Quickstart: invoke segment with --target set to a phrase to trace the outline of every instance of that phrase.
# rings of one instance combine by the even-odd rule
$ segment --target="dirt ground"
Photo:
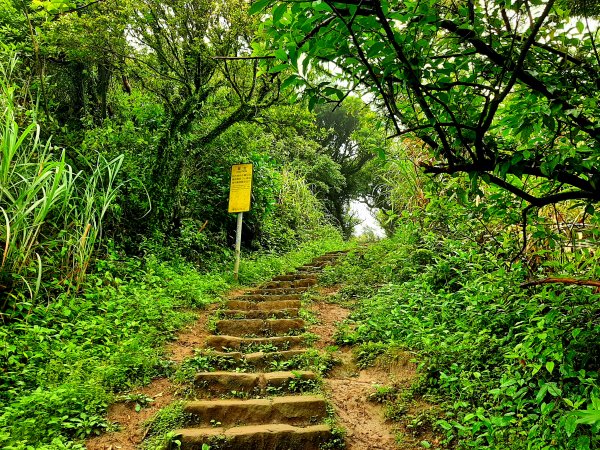
[[[132,450],[137,449],[145,437],[144,422],[150,418],[158,411],[173,401],[174,395],[173,387],[169,380],[163,378],[155,380],[147,386],[134,390],[130,395],[141,394],[154,400],[145,407],[141,408],[139,412],[136,412],[135,402],[116,402],[108,408],[108,421],[117,427],[117,431],[105,433],[99,436],[88,439],[86,443],[87,450]]]
[[[116,431],[108,432],[96,437],[91,438],[86,441],[87,450],[134,450],[139,448],[145,436],[144,423],[159,411],[173,401],[175,397],[175,387],[167,378],[154,379],[149,385],[133,390],[129,395],[130,399],[139,394],[153,400],[136,412],[136,403],[132,401],[123,401],[112,404],[108,409],[108,421],[115,426]],[[216,304],[205,310],[199,310],[197,320],[182,330],[178,335],[177,339],[169,344],[166,350],[170,360],[179,363],[194,354],[194,349],[201,347],[209,334],[207,330],[207,321],[219,305]]]
[[[430,433],[423,433],[417,439],[407,431],[405,424],[392,422],[385,417],[385,406],[369,399],[378,386],[393,386],[407,389],[414,381],[417,375],[417,367],[410,354],[400,353],[393,358],[383,359],[379,358],[374,366],[360,370],[355,363],[350,347],[342,347],[333,354],[340,362],[325,379],[326,393],[334,407],[339,423],[346,431],[346,450],[391,450],[396,449],[411,450],[422,449],[420,440],[426,440],[436,445],[439,441]],[[321,349],[334,345],[334,336],[338,324],[348,317],[352,310],[327,301],[334,298],[340,287],[336,286],[327,288],[317,288],[318,295],[322,300],[312,304],[310,310],[318,320],[317,324],[311,326],[309,330],[322,338],[314,345]],[[414,414],[428,409],[432,406],[422,401],[413,403],[406,414]],[[401,442],[397,442],[396,437],[399,433],[402,437]]]
[[[396,444],[396,431],[402,431],[402,426],[393,424],[384,417],[384,408],[382,404],[370,401],[369,397],[378,386],[409,386],[416,375],[416,366],[407,359],[396,360],[361,370],[355,365],[350,348],[340,348],[333,355],[341,361],[325,379],[325,393],[333,405],[340,425],[346,430],[347,450],[391,450],[401,448],[406,450],[422,448],[415,443],[403,441],[401,447]],[[175,388],[168,379],[157,379],[147,386],[131,391],[129,398],[139,394],[153,400],[137,412],[135,402],[118,402],[108,408],[108,421],[115,425],[116,430],[88,440],[86,444],[89,450],[133,450],[139,448],[145,436],[144,423],[158,411],[175,399]],[[334,345],[334,335],[338,324],[348,317],[350,310],[328,300],[336,293],[337,288],[317,289],[321,300],[312,303],[309,308],[319,321],[308,329],[321,337],[315,347],[321,349]],[[181,332],[176,340],[167,346],[167,353],[172,361],[179,363],[194,354],[194,349],[202,347],[209,334],[206,323],[219,305],[214,305],[210,309],[199,311],[197,320]],[[239,291],[229,293],[231,297],[239,295]]]
[[[370,402],[368,398],[376,385],[384,385],[389,383],[389,376],[383,369],[371,368],[364,370],[359,370],[354,363],[351,351],[347,348],[333,353],[341,362],[325,379],[326,392],[333,405],[340,424],[346,431],[346,445],[347,450],[383,449],[388,450],[396,448],[394,433],[391,426],[385,419],[383,408],[380,404]],[[338,324],[347,318],[351,311],[337,304],[324,301],[314,302],[310,309],[319,322],[308,329],[322,338],[316,343],[316,347],[321,349],[335,344],[334,337]],[[317,289],[320,297],[325,299],[332,298],[338,291],[337,287]]]

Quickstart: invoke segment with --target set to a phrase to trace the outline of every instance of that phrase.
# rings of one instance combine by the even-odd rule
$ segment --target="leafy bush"
[[[201,274],[189,263],[175,260],[165,263],[150,255],[143,260],[125,257],[109,249],[109,258],[98,261],[96,269],[88,278],[80,295],[63,293],[47,305],[32,305],[26,320],[14,320],[0,328],[0,363],[3,373],[0,383],[0,447],[18,449],[34,446],[41,448],[77,448],[74,442],[106,429],[106,407],[115,394],[149,382],[155,377],[169,375],[176,369],[163,356],[163,345],[175,336],[176,332],[195,317],[190,308],[201,308],[218,300],[225,291],[234,286],[232,274],[222,267],[217,271]],[[243,259],[239,278],[246,283],[257,283],[306,263],[316,256],[344,245],[338,233],[328,230],[323,240],[310,242],[283,256],[265,254]]]
[[[0,140],[0,239],[2,251],[0,259],[0,315],[9,317],[29,310],[31,305],[25,298],[34,299],[38,294],[43,282],[55,279],[58,283],[79,285],[83,280],[101,232],[102,222],[116,196],[119,187],[115,182],[123,160],[122,155],[109,160],[99,156],[87,175],[67,163],[65,151],[56,151],[49,142],[42,142],[40,126],[35,120],[36,109],[21,111],[15,103],[15,86],[11,84],[11,72],[17,62],[14,58],[8,67],[0,66]],[[20,131],[21,122],[28,124]]]
[[[600,446],[600,422],[594,414],[598,410],[600,391],[600,323],[600,295],[581,287],[548,287],[525,290],[518,285],[530,274],[523,264],[514,264],[509,271],[503,261],[474,242],[441,237],[434,241],[425,233],[419,244],[405,235],[371,246],[364,255],[330,270],[343,272],[331,277],[345,279],[347,285],[343,290],[376,291],[370,297],[362,299],[348,326],[340,331],[338,342],[369,343],[362,347],[368,355],[383,345],[398,344],[418,351],[421,361],[419,370],[425,374],[417,388],[417,392],[432,394],[442,402],[445,412],[435,425],[446,434],[446,440],[471,448],[556,448],[591,449]],[[397,258],[399,254],[423,255],[423,266],[417,270],[410,269],[418,262],[410,258]],[[405,233],[412,235],[413,229],[404,226]],[[382,264],[372,264],[375,257]],[[381,286],[373,290],[373,283]]]

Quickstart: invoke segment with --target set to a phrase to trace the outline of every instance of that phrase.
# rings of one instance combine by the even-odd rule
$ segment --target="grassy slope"
[[[376,342],[407,348],[418,353],[422,377],[413,391],[418,395],[434,396],[442,406],[444,413],[429,424],[446,437],[446,447],[510,449],[600,448],[600,420],[593,425],[583,423],[599,419],[600,399],[600,307],[599,296],[588,288],[555,286],[525,290],[519,286],[526,272],[517,264],[508,272],[506,264],[472,243],[429,235],[422,236],[407,226],[398,236],[371,246],[364,254],[356,254],[332,269],[326,276],[331,283],[343,283],[341,294],[345,301],[356,301],[356,310],[347,324],[340,328],[338,342],[362,345],[365,352],[380,347],[369,343]],[[597,413],[573,413],[588,408]]]
[[[89,277],[87,286],[79,296],[62,295],[47,305],[33,307],[27,319],[0,327],[0,356],[2,375],[0,390],[0,447],[8,449],[37,448],[81,448],[81,439],[106,427],[105,414],[107,406],[116,393],[150,381],[153,377],[171,375],[175,369],[163,357],[163,344],[175,336],[178,329],[194,318],[190,308],[201,308],[216,300],[230,288],[236,286],[229,271],[200,274],[187,264],[162,263],[153,258],[100,262],[97,272]],[[304,245],[285,255],[263,255],[241,262],[240,283],[248,285],[268,279],[276,274],[288,271],[327,251],[340,249],[346,246],[337,235]]]

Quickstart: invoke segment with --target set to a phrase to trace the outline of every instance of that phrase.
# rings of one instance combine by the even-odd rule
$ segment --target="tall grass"
[[[49,141],[41,140],[40,127],[35,118],[35,111],[22,111],[18,109],[15,95],[16,87],[9,82],[16,61],[14,57],[7,66],[0,66],[0,249],[0,312],[3,319],[25,304],[32,305],[24,299],[34,300],[39,297],[41,287],[46,275],[53,276],[58,284],[77,285],[82,281],[101,232],[101,223],[111,203],[115,200],[118,190],[116,179],[122,163],[122,155],[110,161],[100,158],[89,174],[76,170],[67,162],[65,151],[54,148]]]

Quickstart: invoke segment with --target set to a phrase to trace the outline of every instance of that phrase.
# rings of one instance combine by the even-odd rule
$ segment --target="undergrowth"
[[[86,283],[77,295],[63,293],[47,304],[32,306],[30,310],[0,328],[0,365],[3,369],[0,384],[0,447],[7,449],[44,448],[80,448],[84,438],[107,430],[106,409],[117,394],[150,382],[153,378],[174,374],[175,368],[164,356],[163,344],[173,339],[180,328],[194,319],[193,308],[201,308],[218,300],[225,291],[237,285],[228,271],[217,271],[201,274],[191,265],[180,261],[162,262],[151,256],[142,259],[124,258],[113,252],[112,256],[97,263],[96,271],[88,276]],[[296,251],[283,255],[261,255],[242,261],[239,280],[244,284],[258,283],[307,262],[319,254],[345,246],[338,235],[332,234],[322,240],[300,245]]]
[[[326,270],[323,282],[342,283],[341,300],[353,300],[356,310],[336,335],[338,344],[363,344],[358,351],[359,362],[365,364],[391,344],[418,352],[421,376],[413,389],[416,394],[434,396],[443,408],[435,421],[435,431],[445,437],[443,445],[464,448],[523,449],[591,449],[600,447],[600,321],[600,296],[589,288],[551,285],[542,288],[524,289],[519,285],[531,274],[522,263],[508,264],[483,245],[457,237],[425,232],[406,224],[395,237],[370,246],[366,251],[351,254],[339,264]],[[572,273],[582,267],[581,260],[561,266],[562,273]],[[548,271],[553,263],[549,261],[537,270]]]

